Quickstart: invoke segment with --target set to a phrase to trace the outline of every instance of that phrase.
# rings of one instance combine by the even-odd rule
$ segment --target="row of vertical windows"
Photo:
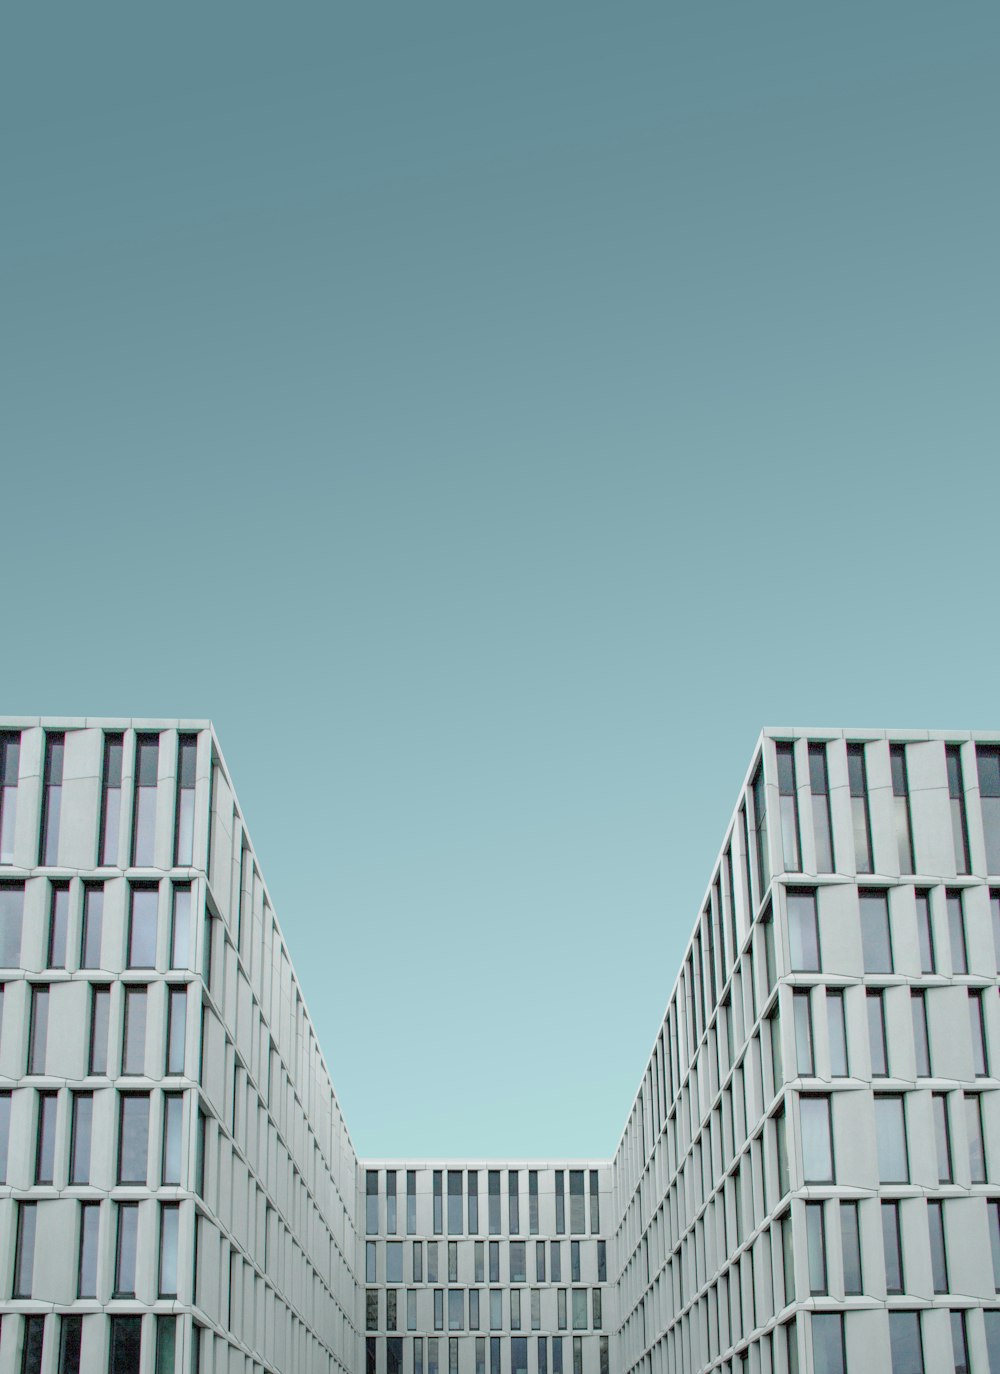
[[[435,1241],[413,1241],[409,1273],[404,1277],[404,1243],[400,1241],[377,1242],[366,1241],[366,1282],[376,1283],[379,1245],[384,1251],[384,1281],[389,1284],[406,1282],[436,1284],[439,1276],[439,1244]],[[564,1242],[538,1240],[530,1248],[526,1241],[511,1241],[502,1243],[507,1253],[506,1273],[509,1282],[527,1282],[528,1256],[533,1249],[534,1265],[534,1281],[538,1283],[559,1283],[562,1279]],[[448,1282],[458,1282],[460,1269],[472,1274],[475,1283],[486,1283],[487,1242],[476,1241],[471,1244],[449,1241],[447,1245]],[[606,1241],[599,1240],[591,1242],[570,1241],[569,1277],[571,1282],[581,1282],[583,1247],[591,1247],[592,1253],[587,1258],[588,1264],[592,1261],[599,1283],[607,1280]],[[489,1283],[501,1283],[501,1242],[489,1241]]]
[[[448,1374],[487,1374],[487,1352],[489,1357],[488,1374],[585,1374],[583,1337],[542,1336],[535,1338],[532,1363],[529,1368],[529,1339],[524,1337],[497,1337],[466,1340],[454,1337],[447,1340]],[[366,1374],[445,1374],[440,1364],[443,1338],[414,1336],[405,1346],[403,1337],[369,1337],[366,1341]],[[598,1365],[588,1374],[610,1374],[609,1338],[601,1336],[597,1348]],[[564,1365],[564,1342],[570,1338],[572,1366]]]
[[[506,1292],[510,1330],[518,1330],[529,1324],[534,1331],[551,1324],[562,1330],[570,1327],[568,1313],[571,1309],[573,1330],[602,1327],[602,1289],[581,1288],[545,1290],[555,1293],[555,1323],[542,1321],[542,1289],[498,1288],[493,1289],[435,1288],[430,1290],[433,1315],[433,1330],[445,1330],[445,1302],[447,1297],[447,1330],[465,1330],[468,1312],[468,1330],[480,1329],[480,1302],[482,1294],[488,1294],[488,1327],[497,1331],[504,1328],[504,1296]],[[366,1292],[366,1330],[378,1330],[382,1326],[381,1293],[385,1294],[384,1325],[387,1330],[400,1329],[404,1323],[399,1301],[400,1294],[405,1292],[406,1307],[405,1322],[407,1330],[417,1330],[418,1289],[403,1290],[390,1287],[385,1289],[369,1288]],[[523,1296],[528,1295],[529,1311],[523,1311]]]
[[[55,1370],[55,1374],[81,1374],[84,1368],[82,1362],[84,1317],[72,1313],[47,1318],[43,1315],[23,1316],[20,1337],[20,1374],[42,1374],[43,1369]],[[134,1315],[113,1315],[108,1319],[107,1374],[139,1374],[142,1367],[142,1317]],[[178,1361],[178,1318],[171,1314],[157,1314],[155,1318],[153,1364],[150,1368],[157,1374],[172,1374],[181,1367]],[[55,1343],[54,1358],[50,1352],[49,1341]],[[187,1367],[196,1374],[197,1364]],[[15,1319],[5,1316],[4,1325]]]
[[[136,734],[130,861],[136,867],[152,867],[158,790],[159,734]],[[119,865],[124,733],[105,734],[104,739],[97,851],[99,865]],[[40,865],[58,866],[66,733],[47,732],[45,740],[38,860]],[[189,866],[193,860],[197,735],[179,734],[174,821],[174,865]],[[20,755],[20,735],[14,731],[0,733],[0,863],[12,864]]]
[[[432,1226],[434,1234],[444,1234],[445,1172],[447,1176],[447,1234],[476,1234],[479,1230],[479,1170],[432,1170]],[[589,1228],[592,1235],[600,1230],[598,1170],[555,1170],[555,1230],[558,1235],[566,1233],[566,1200],[568,1175],[569,1213],[569,1234],[587,1233],[587,1202],[589,1196]],[[502,1174],[506,1172],[507,1232],[517,1234],[521,1229],[520,1198],[520,1172],[528,1172],[528,1234],[538,1234],[538,1170],[487,1170],[487,1206],[488,1234],[502,1234]],[[377,1234],[380,1230],[380,1170],[366,1170],[366,1233]],[[397,1204],[398,1170],[384,1170],[385,1232],[395,1234],[398,1228]],[[416,1200],[416,1170],[406,1170],[406,1234],[415,1234],[417,1227]]]

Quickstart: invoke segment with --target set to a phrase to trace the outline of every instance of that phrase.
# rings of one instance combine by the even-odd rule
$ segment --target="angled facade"
[[[9,718],[0,722],[0,1374],[619,1374],[868,1374],[1000,1373],[1000,979],[1000,733],[768,730],[759,739],[645,1072],[612,1160],[357,1159],[214,732],[207,721]]]

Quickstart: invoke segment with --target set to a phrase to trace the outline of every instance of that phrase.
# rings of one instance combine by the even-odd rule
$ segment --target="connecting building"
[[[766,730],[758,742],[660,1029],[612,1160],[357,1159],[215,735],[208,721],[33,719],[0,720],[0,1374],[691,1374],[1000,1374],[1000,733]]]

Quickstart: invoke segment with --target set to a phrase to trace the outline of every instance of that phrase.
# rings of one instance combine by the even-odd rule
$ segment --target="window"
[[[130,911],[128,953],[128,968],[154,968],[156,962],[158,886],[150,884],[132,886],[130,892]]]
[[[892,1374],[924,1374],[924,1365],[919,1313],[915,1311],[890,1311],[889,1316],[889,1323],[892,1366]]]
[[[949,890],[946,895],[946,905],[948,918],[949,938],[953,974],[968,974],[968,962],[962,894],[960,890],[956,891]]]
[[[147,988],[143,986],[126,986],[125,991],[125,1013],[124,1042],[122,1060],[122,1074],[127,1075],[142,1075],[145,1071],[145,1053],[147,998]]]
[[[521,1294],[519,1289],[512,1289],[510,1292],[510,1319],[511,1329],[515,1331],[521,1329]]]
[[[1000,1292],[1000,1201],[993,1199],[988,1202],[988,1222],[989,1228],[995,1291]]]
[[[817,919],[816,892],[811,889],[787,889],[786,900],[791,967],[793,971],[820,971],[820,957]]]
[[[527,1350],[528,1342],[526,1338],[512,1338],[511,1343],[511,1374],[528,1374],[528,1367]]]
[[[965,1094],[966,1119],[969,1156],[970,1182],[975,1183],[986,1183],[986,1159],[980,1094]]]
[[[13,1298],[31,1298],[35,1242],[36,1204],[27,1202],[17,1202],[17,1227],[15,1245]]]
[[[557,1289],[557,1326],[559,1330],[563,1330],[567,1329],[567,1300],[565,1287]]]
[[[418,1241],[413,1241],[412,1258],[413,1281],[419,1283],[423,1281],[423,1251],[422,1242]]]
[[[60,1333],[58,1374],[81,1374],[82,1316],[63,1315],[60,1319]],[[163,1374],[171,1374],[171,1370],[165,1370]]]
[[[918,890],[915,895],[917,921],[922,973],[932,973],[936,972],[936,963],[930,907],[930,895],[928,891]]]
[[[817,872],[825,873],[834,871],[834,862],[826,745],[813,743],[808,748],[810,783]]]
[[[427,1282],[432,1283],[437,1282],[438,1274],[438,1245],[436,1241],[429,1241],[427,1244]]]
[[[879,990],[869,990],[866,997],[872,1074],[875,1078],[888,1076],[887,1048],[883,993]]]
[[[90,1183],[91,1145],[93,1110],[93,1094],[78,1092],[71,1095],[72,1116],[69,1183],[75,1185],[85,1185]]]
[[[416,1171],[407,1169],[406,1176],[406,1233],[412,1236],[416,1231]]]
[[[442,1196],[443,1182],[441,1170],[433,1170],[433,1190],[432,1194],[433,1214],[433,1234],[441,1234],[443,1229],[443,1201]]]
[[[529,1170],[528,1179],[529,1213],[529,1234],[538,1235],[539,1223],[538,1177],[537,1170]]]
[[[23,1341],[20,1374],[41,1374],[43,1357],[45,1319],[43,1315],[24,1316],[23,1323]]]
[[[80,1226],[78,1264],[78,1296],[82,1298],[92,1298],[97,1296],[97,1280],[100,1204],[96,1202],[88,1202],[80,1204]]]
[[[985,1077],[988,1073],[983,998],[979,992],[970,992],[968,997],[974,1073],[978,1077]]]
[[[881,1183],[908,1182],[908,1158],[903,1097],[898,1095],[876,1096],[874,1101],[879,1179]]]
[[[51,883],[47,967],[52,968],[65,968],[67,963],[67,948],[69,905],[69,884],[62,883]]]
[[[822,1202],[806,1203],[805,1209],[810,1290],[810,1295],[822,1295],[828,1291],[827,1277],[825,1223],[824,1216],[825,1208]]]
[[[587,1314],[587,1290],[582,1288],[572,1288],[572,1325],[574,1330],[586,1329],[588,1325]]]
[[[118,1184],[147,1184],[147,1175],[149,1099],[147,1094],[120,1094],[120,1103]]]
[[[397,1289],[388,1289],[386,1292],[386,1326],[387,1330],[396,1330],[398,1325],[397,1302]]]
[[[448,1170],[448,1234],[461,1234],[463,1229],[462,1171],[458,1170]]]
[[[935,1127],[938,1183],[949,1183],[953,1181],[953,1164],[947,1096],[942,1093],[932,1094],[932,1103]]]
[[[45,749],[39,864],[53,866],[58,864],[58,855],[65,735],[61,734],[47,734]]]
[[[986,851],[987,871],[990,875],[1000,873],[1000,746],[976,745],[976,753],[981,809]]]
[[[846,1374],[843,1315],[839,1313],[815,1313],[812,1317],[813,1366],[814,1374]],[[789,1323],[788,1351],[790,1355],[795,1346],[794,1323]],[[789,1360],[789,1370],[794,1368]]]
[[[190,884],[174,884],[172,892],[171,946],[170,968],[175,969],[191,969],[192,888]]]
[[[399,1284],[403,1283],[403,1249],[402,1242],[395,1241],[386,1243],[386,1283]],[[368,1242],[373,1252],[375,1248],[374,1243]],[[374,1272],[370,1281],[375,1282]]]
[[[863,1291],[859,1215],[859,1204],[855,1202],[843,1202],[839,1204],[843,1266],[844,1288],[845,1296],[860,1295]]]
[[[599,1240],[597,1244],[597,1259],[598,1281],[603,1283],[607,1281],[606,1244],[605,1240]]]
[[[56,1134],[57,1094],[52,1092],[38,1093],[38,1104],[35,1161],[35,1184],[40,1185],[49,1185],[53,1184]]]
[[[122,766],[123,760],[123,734],[105,734],[102,779],[101,810],[98,846],[98,861],[101,865],[114,866],[118,865],[121,811]]]
[[[1000,892],[991,889],[990,896],[991,919],[995,959],[998,970],[1000,970]]]
[[[580,1242],[572,1240],[570,1248],[571,1252],[570,1277],[572,1283],[580,1283],[581,1268],[580,1255]]]
[[[859,896],[864,972],[870,974],[892,973],[893,967],[887,892],[880,890],[861,890]]]
[[[0,1092],[0,1183],[7,1183],[10,1127],[10,1118],[12,1094],[7,1090],[6,1092]]]
[[[783,858],[785,872],[799,872],[801,868],[796,782],[793,744],[789,742],[775,744],[776,754]]]
[[[0,864],[12,864],[14,857],[14,837],[15,833],[19,768],[20,734],[3,731],[0,735]]]
[[[49,988],[47,985],[35,985],[31,987],[29,1039],[27,1073],[32,1074],[44,1074],[46,1066]]]
[[[109,1374],[139,1374],[141,1363],[141,1316],[114,1316],[110,1317],[110,1339]]]
[[[801,1097],[799,1103],[804,1181],[808,1183],[834,1182],[833,1142],[830,1099],[826,1096],[806,1095]]]
[[[914,873],[914,864],[908,783],[905,748],[902,744],[892,744],[890,748],[890,763],[893,799],[894,824],[900,873],[905,875]]]
[[[766,813],[766,794],[762,763],[759,763],[751,785],[754,822],[755,845],[757,862],[758,902],[762,900],[767,889],[770,878]]]
[[[168,996],[167,1050],[166,1069],[167,1075],[183,1075],[185,1066],[185,1046],[187,991],[186,986],[170,986]],[[394,1214],[395,1208],[395,1192],[392,1199]],[[394,1223],[391,1230],[395,1230]]]
[[[561,1282],[561,1243],[553,1240],[550,1244],[550,1263],[551,1281],[555,1283]]]
[[[467,1217],[469,1234],[474,1234],[478,1232],[478,1170],[469,1170],[467,1176]]]
[[[581,1234],[586,1232],[584,1179],[584,1172],[580,1170],[570,1170],[570,1234]]]
[[[498,1289],[490,1289],[490,1329],[494,1330],[502,1328],[502,1290]]]
[[[984,1313],[984,1321],[989,1369],[989,1374],[1000,1374],[1000,1311],[993,1309],[986,1309]]]
[[[135,790],[133,814],[132,865],[138,867],[152,867],[154,859],[158,758],[159,736],[154,735],[136,735]]]
[[[89,1074],[107,1075],[110,998],[110,987],[94,985],[91,992],[91,1021],[89,1047]]]
[[[501,1230],[500,1199],[500,1171],[491,1169],[488,1173],[488,1221],[489,1235],[499,1234]]]
[[[24,888],[24,884],[2,883],[0,887],[0,966],[11,968],[20,968]]]
[[[970,1374],[969,1354],[965,1314],[963,1310],[952,1310],[950,1313],[954,1374]]]
[[[560,1235],[565,1233],[565,1209],[564,1170],[555,1170],[555,1200],[556,1234]]]
[[[911,1008],[914,1039],[916,1072],[918,1077],[927,1077],[931,1075],[930,1058],[930,1045],[928,1033],[926,995],[918,990],[911,993]]]
[[[591,1169],[589,1173],[590,1213],[590,1234],[595,1234],[600,1230],[599,1195],[599,1180],[598,1171]]]
[[[178,1204],[173,1203],[160,1205],[159,1297],[178,1297],[178,1246],[180,1209]]]
[[[499,1255],[500,1249],[499,1242],[489,1242],[489,1255],[490,1283],[498,1283],[500,1280],[500,1264]]]
[[[406,1330],[415,1331],[417,1327],[417,1289],[409,1288],[406,1293]],[[374,1283],[374,1259],[372,1260],[370,1281]]]
[[[937,1200],[929,1200],[927,1206],[934,1293],[944,1293],[948,1291],[948,1278],[943,1203]]]
[[[543,1284],[546,1280],[546,1269],[545,1242],[542,1240],[538,1240],[535,1246],[535,1281]]]
[[[103,902],[104,890],[102,884],[86,884],[83,891],[83,907],[80,966],[84,969],[101,968],[103,917]]]
[[[968,874],[970,870],[970,859],[967,822],[961,763],[961,750],[959,745],[946,745],[945,754],[956,868],[957,874]]]
[[[458,1279],[458,1242],[454,1241],[448,1241],[448,1279],[449,1283],[457,1283]]]
[[[524,1241],[511,1241],[509,1248],[509,1264],[510,1270],[509,1279],[510,1283],[526,1283],[526,1246]]]
[[[379,1289],[375,1288],[366,1289],[366,1331],[378,1330]]]
[[[197,736],[181,734],[178,739],[177,788],[175,822],[175,852],[174,861],[176,866],[190,866],[193,860],[194,810],[196,771]]]
[[[516,1234],[519,1230],[519,1187],[518,1170],[508,1170],[508,1203],[509,1229],[512,1234]]]
[[[175,1368],[177,1318],[172,1315],[156,1315],[156,1357],[155,1374],[174,1374]]]
[[[378,1181],[378,1170],[366,1170],[366,1234],[376,1234],[379,1229]]]
[[[848,775],[852,817],[856,871],[860,874],[873,873],[873,864],[864,745],[857,743],[847,745]]]
[[[899,1210],[899,1203],[892,1201],[881,1203],[881,1213],[886,1282],[886,1286],[888,1294],[898,1294],[904,1292],[902,1249]]]

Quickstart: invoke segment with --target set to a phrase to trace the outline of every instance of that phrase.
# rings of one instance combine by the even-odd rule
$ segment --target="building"
[[[358,1160],[345,1124],[213,730],[206,721],[10,719],[0,722],[0,1374],[564,1374],[868,1374],[1000,1373],[1000,1008],[1000,733],[766,730],[758,742],[659,1032],[613,1160]]]

